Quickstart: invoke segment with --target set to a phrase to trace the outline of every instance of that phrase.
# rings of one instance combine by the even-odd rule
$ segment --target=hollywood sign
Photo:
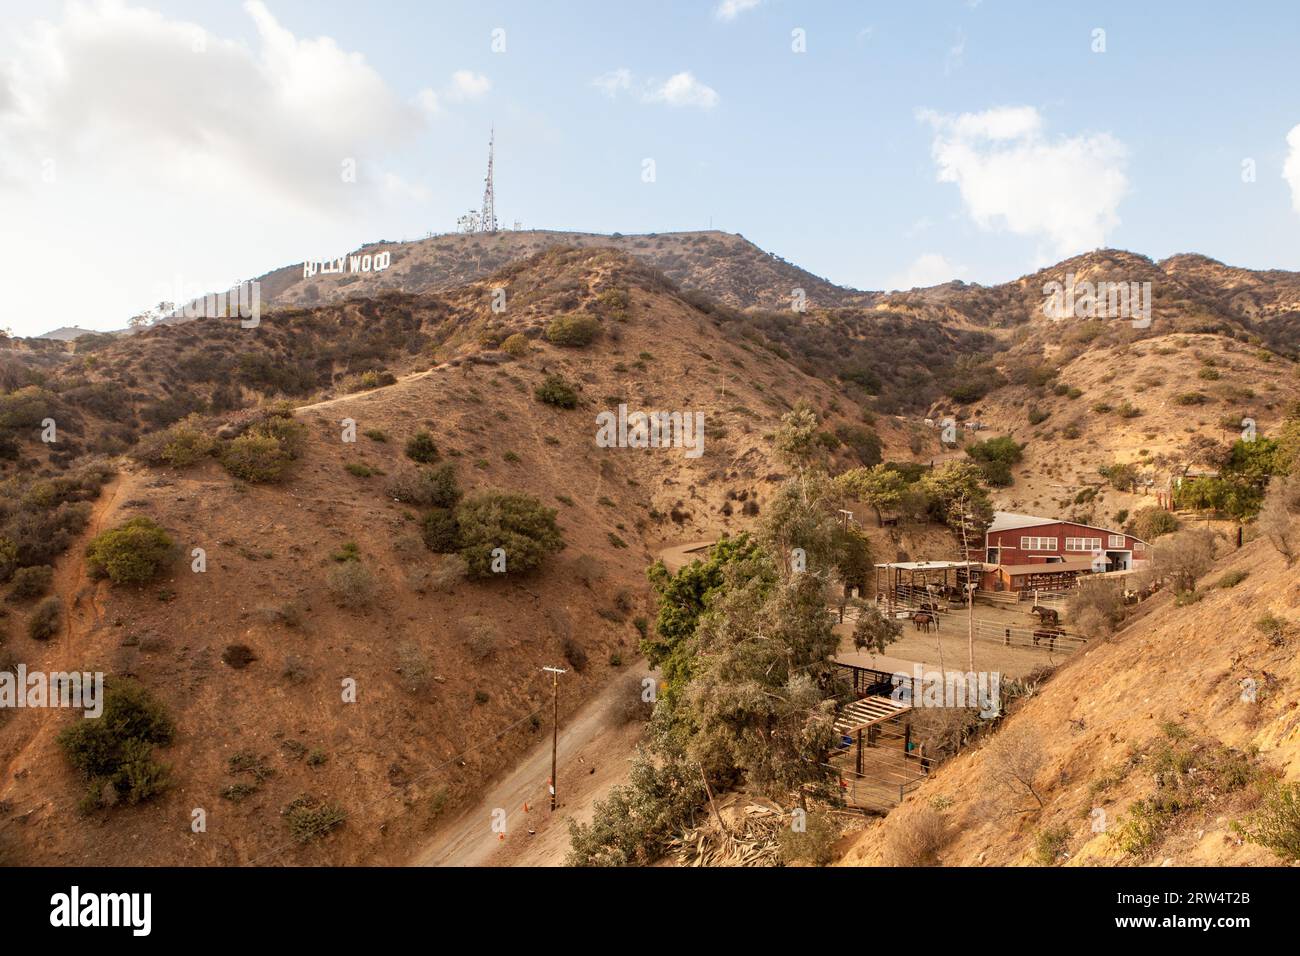
[[[387,269],[391,263],[391,251],[372,254],[343,256],[329,260],[303,261],[303,278],[309,278],[318,275],[379,272]]]

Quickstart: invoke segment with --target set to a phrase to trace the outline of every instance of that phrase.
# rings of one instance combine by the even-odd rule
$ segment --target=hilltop
[[[283,267],[261,277],[264,299],[275,305],[311,305],[356,296],[372,296],[382,291],[427,292],[448,289],[479,280],[510,264],[558,247],[610,248],[634,257],[686,290],[700,292],[721,303],[737,308],[790,309],[794,289],[803,288],[810,304],[825,306],[851,304],[862,300],[862,294],[836,285],[759,248],[742,236],[718,231],[705,231],[631,235],[529,230],[442,235],[405,243],[380,241],[363,245],[355,254],[390,252],[392,265],[381,272],[303,277],[301,264]]]

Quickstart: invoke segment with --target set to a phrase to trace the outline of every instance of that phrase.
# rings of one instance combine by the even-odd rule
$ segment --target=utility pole
[[[553,682],[553,730],[552,767],[550,791],[550,808],[553,813],[557,807],[557,792],[558,788],[557,769],[558,729],[558,676],[568,670],[548,666],[541,669],[551,673]]]

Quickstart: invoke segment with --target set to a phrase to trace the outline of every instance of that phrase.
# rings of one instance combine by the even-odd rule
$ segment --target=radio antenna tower
[[[493,170],[494,148],[494,124],[490,136],[487,172],[483,202],[479,225],[479,231],[494,233],[499,230],[494,210]]]

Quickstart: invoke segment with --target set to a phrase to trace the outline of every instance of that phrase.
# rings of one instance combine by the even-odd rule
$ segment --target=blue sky
[[[713,227],[735,232],[832,281],[873,290],[958,278],[998,283],[1103,243],[1159,257],[1189,250],[1247,267],[1300,269],[1300,137],[1295,54],[1300,47],[1300,13],[1290,4],[1143,3],[919,2],[902,4],[739,0],[728,17],[720,3],[488,3],[170,2],[67,5],[30,0],[4,5],[0,49],[0,258],[15,274],[4,324],[25,335],[61,324],[116,328],[163,289],[212,286],[306,258],[338,255],[366,241],[453,230],[456,217],[479,202],[489,123],[497,126],[497,215],[526,227],[633,233]],[[791,49],[795,29],[805,31],[806,53]],[[350,160],[358,171],[353,183],[338,172]],[[644,160],[654,160],[655,180],[643,182]],[[1254,182],[1242,181],[1245,161],[1254,161]],[[497,29],[504,30],[504,52],[491,47]]]

